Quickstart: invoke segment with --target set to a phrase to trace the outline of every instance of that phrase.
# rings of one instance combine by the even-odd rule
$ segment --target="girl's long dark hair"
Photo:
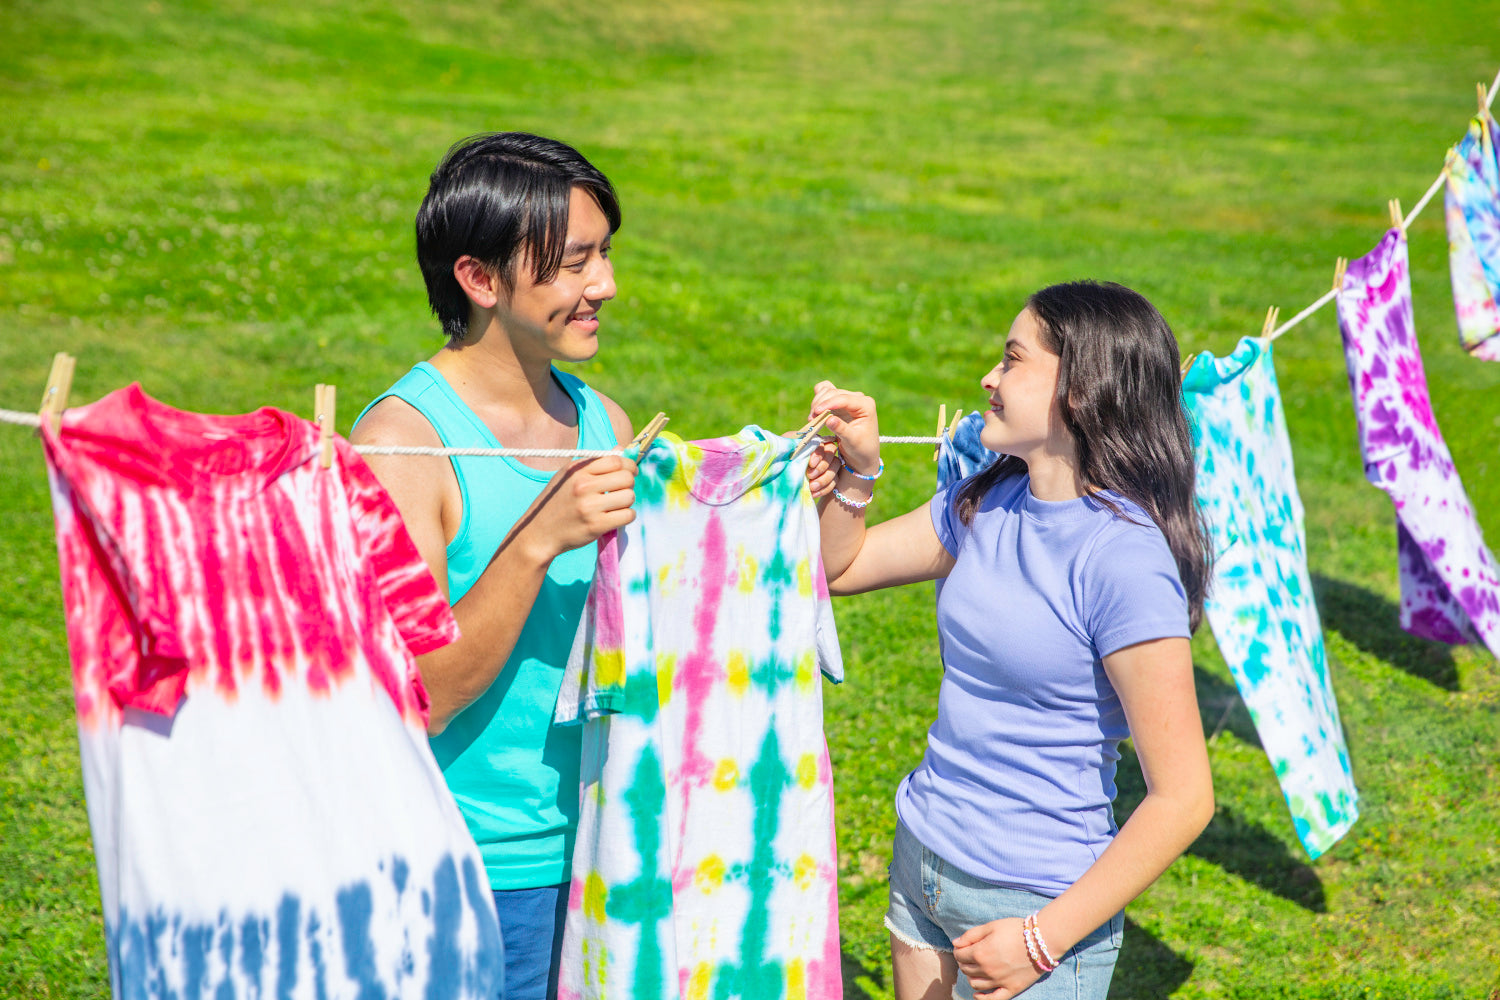
[[[1191,628],[1196,631],[1201,619],[1212,559],[1206,525],[1195,501],[1192,442],[1182,398],[1178,344],[1163,317],[1143,296],[1119,284],[1082,281],[1054,285],[1033,293],[1026,305],[1037,321],[1042,345],[1059,357],[1056,403],[1076,448],[1080,476],[1094,498],[1122,516],[1121,510],[1098,492],[1110,490],[1141,507],[1161,530],[1175,559],[1188,600]],[[1023,460],[1004,455],[998,462],[962,483],[957,494],[957,514],[967,525],[985,496],[999,482],[1026,469]]]

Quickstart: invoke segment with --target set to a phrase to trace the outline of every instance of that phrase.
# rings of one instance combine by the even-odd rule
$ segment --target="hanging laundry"
[[[1407,243],[1403,232],[1393,227],[1369,254],[1350,263],[1336,301],[1367,479],[1389,494],[1396,508],[1401,627],[1414,635],[1449,643],[1465,643],[1477,637],[1500,656],[1500,577],[1431,409],[1424,369],[1413,325]]]
[[[1500,158],[1496,158],[1496,120],[1486,111],[1472,120],[1466,136],[1448,153],[1445,166],[1445,217],[1450,250],[1451,276],[1460,341],[1472,355],[1483,360],[1500,361]]]
[[[937,478],[937,491],[941,490],[951,483],[967,477],[992,465],[1000,456],[983,445],[979,439],[983,426],[983,413],[975,412],[965,416],[959,420],[952,434],[945,433],[940,437]]]
[[[1245,337],[1230,356],[1219,360],[1206,352],[1196,357],[1182,385],[1193,431],[1197,497],[1207,519],[1216,557],[1205,612],[1274,768],[1301,841],[1311,857],[1316,859],[1346,833],[1358,817],[1358,799],[1327,662],[1320,622],[1307,567],[1303,508],[1295,482],[1292,455],[1269,341]]]
[[[134,385],[64,414],[60,435],[44,425],[75,692],[86,799],[96,858],[112,989],[117,1000],[151,997],[494,997],[499,990],[501,941],[481,861],[426,743],[426,697],[413,657],[456,639],[457,626],[390,500],[359,457],[339,438],[333,469],[320,469],[317,426],[272,408],[230,418],[187,413],[164,406]]]
[[[808,450],[794,454],[795,442],[750,426],[733,437],[689,443],[665,433],[640,461],[635,522],[601,543],[599,564],[557,708],[558,722],[583,722],[582,801],[561,973],[562,1000],[732,1000],[841,1000],[832,773],[822,729],[821,672],[836,683],[842,679],[841,659],[820,556],[816,509],[804,479]]]

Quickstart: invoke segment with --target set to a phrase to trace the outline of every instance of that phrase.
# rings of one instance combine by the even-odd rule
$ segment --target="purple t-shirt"
[[[901,821],[930,850],[968,874],[994,883],[1055,896],[1069,887],[1099,856],[1117,831],[1112,812],[1119,741],[1129,735],[1122,707],[1100,659],[1135,642],[1189,635],[1186,595],[1165,537],[1137,505],[1108,493],[1131,520],[1117,517],[1095,499],[1046,502],[1033,497],[1025,474],[1002,481],[985,498],[967,527],[952,508],[959,482],[939,492],[931,503],[932,521],[943,546],[957,561],[938,597],[937,620],[944,668],[937,713],[922,763],[900,784],[895,801]]]

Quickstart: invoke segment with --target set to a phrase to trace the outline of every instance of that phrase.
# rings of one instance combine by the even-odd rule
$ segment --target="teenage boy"
[[[594,569],[598,536],[633,521],[635,464],[620,456],[583,461],[466,457],[371,456],[368,463],[394,499],[416,544],[450,600],[463,637],[418,661],[430,699],[432,749],[483,856],[501,924],[508,1000],[543,1000],[554,995],[578,807],[579,729],[551,725],[559,684]],[[605,450],[632,437],[631,423],[620,407],[552,364],[587,360],[597,354],[601,307],[617,294],[608,250],[622,217],[608,179],[571,146],[524,132],[475,136],[452,147],[435,171],[416,219],[417,251],[431,306],[448,338],[445,348],[401,378],[363,412],[350,439],[359,444]]]

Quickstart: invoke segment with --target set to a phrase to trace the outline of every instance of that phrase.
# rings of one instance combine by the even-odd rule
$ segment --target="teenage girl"
[[[945,577],[936,609],[944,672],[924,760],[899,786],[887,924],[898,1000],[1012,996],[1105,998],[1121,940],[1124,906],[1150,885],[1205,827],[1214,810],[1209,766],[1196,701],[1188,637],[1199,621],[1210,566],[1206,537],[1195,507],[1190,433],[1182,407],[1177,344],[1164,319],[1144,297],[1115,283],[1075,282],[1048,287],[1033,294],[1009,330],[1001,361],[980,380],[989,398],[981,441],[1002,457],[990,468],[939,492],[929,504],[866,530],[864,512],[882,468],[875,402],[824,381],[815,388],[812,412],[827,410],[842,464],[821,509],[822,551],[831,592],[841,595]],[[1112,813],[1119,741],[1131,737],[1148,792],[1122,829]]]

